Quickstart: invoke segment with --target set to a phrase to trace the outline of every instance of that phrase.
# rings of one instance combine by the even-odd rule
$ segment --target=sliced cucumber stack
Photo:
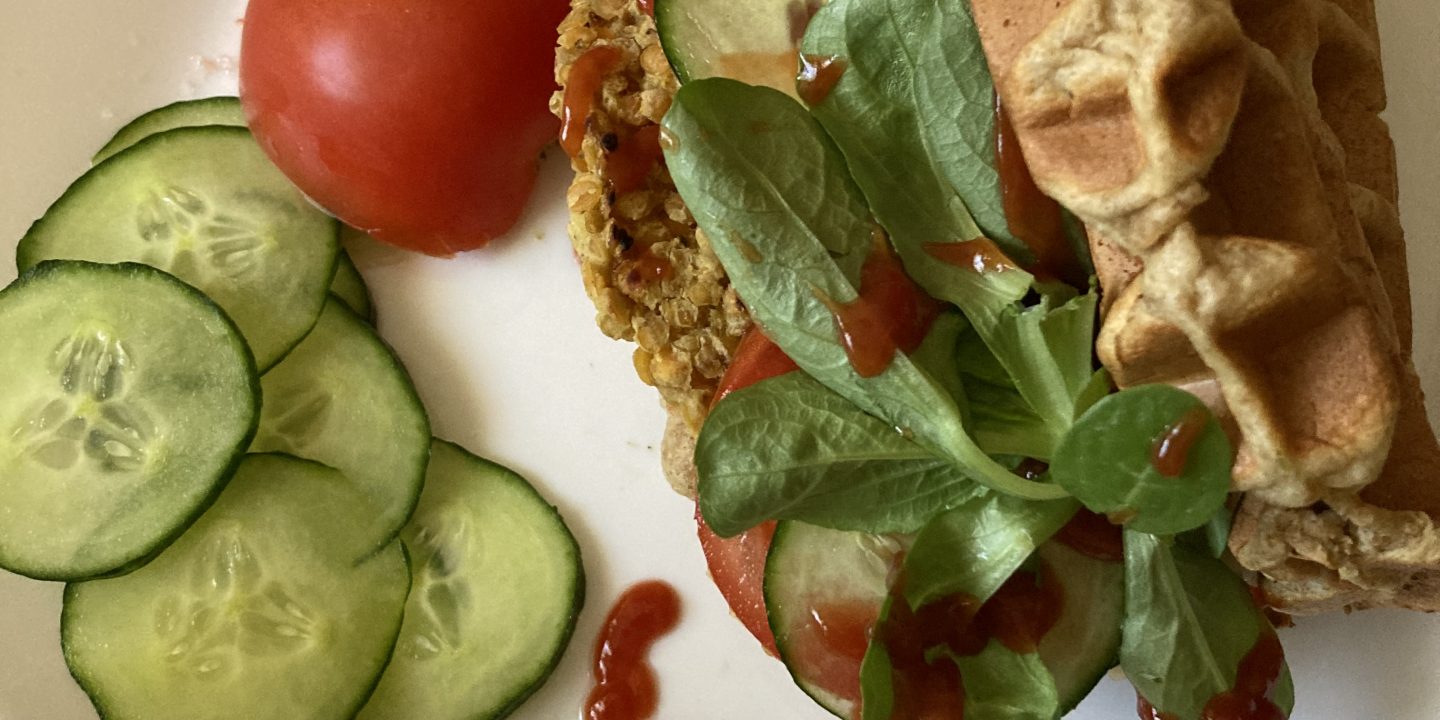
[[[401,635],[392,660],[359,720],[470,720],[503,717],[536,690],[552,672],[570,638],[584,598],[584,580],[578,545],[557,512],[520,475],[439,439],[433,443],[423,498],[402,536],[413,554],[413,583]]]
[[[430,450],[430,430],[427,414],[401,361],[368,325],[332,296],[311,333],[285,360],[262,377],[264,403],[259,430],[251,450],[258,452],[284,452],[335,467],[373,501],[377,514],[366,521],[376,548],[397,535],[419,501]]]
[[[92,164],[97,164],[150,136],[176,128],[215,125],[246,127],[246,119],[238,98],[233,96],[219,96],[208,98],[176,102],[144,113],[123,127],[92,157]]]
[[[849,646],[846,633],[865,633],[880,613],[904,547],[904,540],[821,528],[797,522],[782,522],[777,529],[767,561],[765,580],[766,604],[780,654],[799,687],[836,716],[850,719],[856,709],[858,685],[844,673],[858,670],[858,658],[842,657],[835,648],[837,633],[841,645]],[[1078,705],[1111,667],[1117,665],[1124,600],[1123,565],[1094,559],[1057,542],[1049,542],[1036,551],[1040,560],[1050,565],[1063,589],[1064,606],[1056,624],[1039,644],[1040,658],[1053,675],[1063,714]]]
[[[577,544],[556,511],[519,475],[431,437],[427,414],[400,360],[374,331],[372,299],[352,261],[338,247],[338,223],[317,211],[271,166],[244,128],[233,97],[163,107],[128,124],[27,234],[17,251],[22,277],[0,295],[0,358],[0,566],[37,578],[67,581],[60,638],[69,669],[104,719],[341,719],[356,718],[395,659],[366,718],[497,718],[509,713],[547,679],[572,635],[585,592]],[[405,539],[420,550],[413,595]],[[431,488],[417,514],[428,469]]]
[[[260,405],[255,363],[232,321],[205,296],[167,274],[139,264],[105,265],[61,260],[38,265],[0,293],[0,428],[0,566],[36,578],[58,580],[83,578],[122,570],[149,557],[183,531],[220,491],[254,433]]]
[[[795,96],[797,75],[800,69],[798,45],[810,17],[823,4],[822,0],[655,0],[654,11],[656,25],[665,54],[681,82],[710,77],[723,77],[774,88]]]
[[[164,720],[284,718],[288,720],[342,720],[353,717],[371,693],[388,660],[400,630],[410,579],[404,548],[398,541],[371,555],[370,536],[363,529],[373,509],[368,499],[356,492],[338,471],[292,457],[249,456],[212,509],[186,534],[145,567],[126,576],[71,585],[66,590],[61,625],[63,651],[70,670],[106,720]]]
[[[101,262],[141,262],[169,271],[207,294],[231,316],[244,334],[262,371],[272,366],[305,336],[323,308],[338,253],[339,223],[312,206],[269,161],[245,128],[213,126],[177,128],[146,138],[95,167],[78,179],[29,231],[19,244],[17,262],[22,271],[48,259],[77,259]]]

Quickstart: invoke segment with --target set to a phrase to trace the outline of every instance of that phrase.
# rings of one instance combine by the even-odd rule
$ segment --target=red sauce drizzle
[[[903,597],[903,576],[892,588],[893,601],[889,618],[878,624],[874,606],[844,605],[812,609],[809,634],[819,640],[813,650],[825,654],[806,654],[805,659],[820,657],[822,664],[799,663],[814,673],[810,679],[839,696],[860,702],[859,670],[870,637],[884,643],[894,669],[895,709],[891,720],[919,720],[963,718],[964,694],[959,671],[952,660],[943,656],[927,663],[925,650],[943,645],[959,656],[977,655],[994,639],[1019,654],[1032,652],[1058,621],[1064,607],[1063,590],[1049,565],[1042,562],[1037,572],[1019,570],[984,604],[963,593],[947,597],[912,611]],[[825,627],[824,635],[815,629]]]
[[[826,56],[811,54],[802,54],[800,71],[797,76],[797,93],[807,105],[813,107],[820,104],[826,99],[848,67],[847,61],[837,56]]]
[[[923,248],[927,254],[942,262],[959,267],[973,270],[978,273],[996,273],[1014,269],[1016,265],[994,242],[987,238],[983,237],[959,243],[943,243],[939,242],[925,243]]]
[[[1082,286],[1086,279],[1066,236],[1060,204],[1040,191],[1033,179],[1012,125],[997,95],[996,100],[996,128],[995,149],[1005,213],[1010,231],[1028,246],[1037,260],[1030,270],[1043,279],[1057,279]]]
[[[637,0],[637,4],[642,11],[647,15],[653,17],[654,13],[654,9],[653,0]]]
[[[1124,558],[1123,537],[1122,529],[1108,520],[1105,516],[1093,512],[1082,507],[1071,520],[1056,533],[1055,539],[1074,550],[1089,557],[1108,562],[1122,562]]]
[[[885,372],[897,351],[910,353],[922,342],[941,306],[923,293],[905,273],[898,260],[884,247],[878,244],[862,268],[859,295],[856,300],[845,304],[835,302],[824,295],[819,296],[831,311],[840,341],[852,366],[861,377],[873,377]]]
[[[621,50],[611,46],[598,46],[587,51],[572,65],[566,85],[562,107],[562,125],[560,133],[560,145],[572,157],[576,157],[581,152],[586,126],[605,75],[616,67],[622,57]]]
[[[1203,434],[1209,418],[1207,411],[1203,406],[1196,406],[1188,411],[1176,422],[1167,427],[1152,445],[1151,464],[1161,475],[1174,478],[1182,475],[1188,461],[1190,451]]]
[[[663,156],[663,152],[660,139],[660,126],[652,124],[641,127],[628,137],[621,140],[615,150],[606,155],[605,173],[616,193],[622,195],[641,188],[651,170]]]
[[[1207,702],[1202,712],[1202,720],[1285,720],[1285,714],[1269,697],[1280,677],[1284,661],[1284,652],[1277,635],[1272,628],[1265,626],[1253,646],[1240,663],[1234,689],[1218,694]]]
[[[583,716],[588,720],[640,720],[652,716],[658,703],[658,688],[654,673],[646,661],[648,650],[657,639],[674,628],[679,618],[679,596],[667,583],[652,580],[636,584],[621,595],[605,620],[596,645],[593,673],[596,683],[586,702]]]

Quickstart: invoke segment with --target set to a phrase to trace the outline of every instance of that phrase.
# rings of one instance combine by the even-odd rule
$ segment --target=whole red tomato
[[[251,0],[245,17],[241,53],[241,97],[250,127],[269,156],[302,191],[342,220],[388,242],[437,256],[481,246],[510,228],[517,220],[534,185],[539,150],[556,136],[558,124],[546,107],[553,88],[553,52],[556,27],[568,10],[566,0]]]

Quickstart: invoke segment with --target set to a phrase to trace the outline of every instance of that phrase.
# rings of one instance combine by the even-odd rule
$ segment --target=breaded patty
[[[571,216],[569,230],[586,289],[597,309],[596,322],[609,337],[636,342],[634,365],[641,380],[657,388],[668,411],[692,434],[697,431],[719,380],[750,320],[718,261],[679,196],[658,153],[634,146],[655,139],[654,128],[668,109],[679,84],[660,46],[653,21],[631,0],[572,0],[572,11],[559,28],[556,74],[562,88],[568,85],[577,62],[595,48],[610,47],[618,51],[618,61],[601,73],[598,98],[585,124],[582,150],[571,159],[576,175],[566,197]],[[617,193],[618,158],[632,164],[637,155],[649,166],[637,188]],[[564,89],[552,98],[552,111],[564,117]]]

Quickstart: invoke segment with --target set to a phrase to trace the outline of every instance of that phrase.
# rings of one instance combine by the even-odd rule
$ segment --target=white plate
[[[628,345],[607,340],[596,329],[566,237],[562,193],[569,171],[559,152],[551,152],[531,211],[511,237],[487,250],[444,262],[366,245],[356,257],[377,299],[383,333],[404,358],[431,413],[437,433],[523,471],[561,508],[583,545],[590,595],[573,643],[551,682],[513,717],[531,720],[575,717],[588,687],[591,646],[604,613],[622,589],[642,578],[661,577],[682,590],[686,614],[679,630],[656,645],[652,658],[661,678],[661,720],[826,719],[732,619],[706,576],[693,531],[690,505],[669,491],[659,474],[656,444],[664,421],[653,392],[634,379]],[[242,0],[7,0],[0,5],[0,254],[9,254],[27,226],[87,165],[87,159],[124,120],[175,99],[233,92]],[[1396,611],[1304,621],[1285,637],[1300,696],[1296,719],[1432,720],[1440,714],[1440,619]],[[1388,115],[1399,145],[1401,182],[1414,277],[1417,352],[1428,386],[1440,396],[1440,289],[1432,276],[1440,261],[1440,135],[1435,130],[1440,111],[1434,38],[1440,35],[1440,15],[1428,0],[1379,0],[1392,107]],[[59,585],[33,582],[0,572],[0,720],[64,720],[94,718],[89,703],[68,676],[58,648]],[[1124,683],[1108,679],[1072,719],[1134,718],[1134,695]],[[0,260],[0,286],[14,278],[14,267]]]

